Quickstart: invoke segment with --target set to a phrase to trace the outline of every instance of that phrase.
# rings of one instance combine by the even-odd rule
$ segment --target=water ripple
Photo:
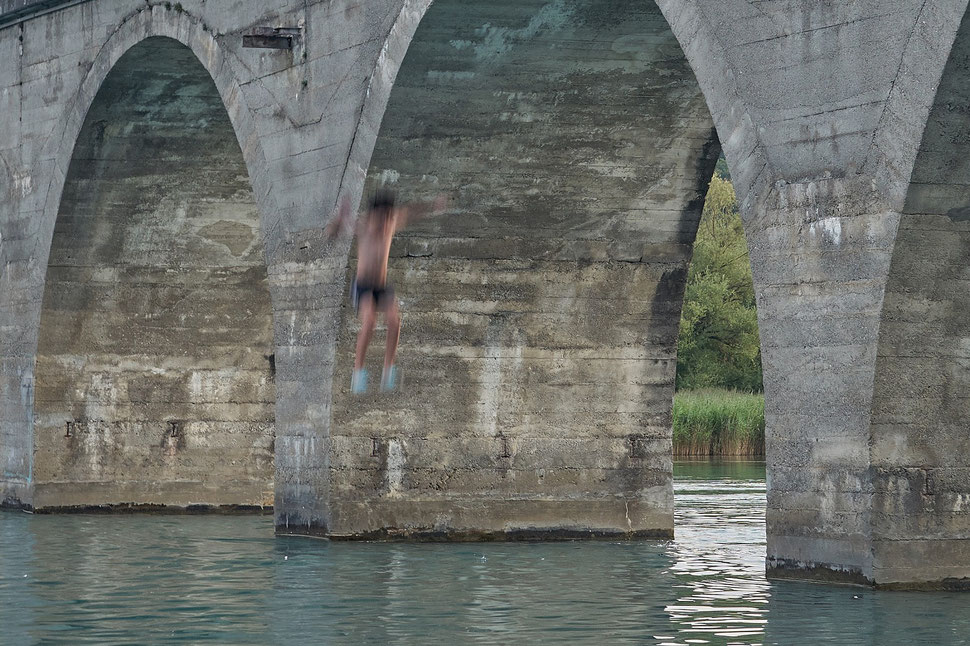
[[[765,493],[763,464],[678,465],[675,474],[677,540],[634,543],[477,544],[341,544],[310,540],[274,538],[269,518],[50,516],[0,514],[0,644],[482,644],[604,644],[966,644],[970,621],[965,618],[963,594],[894,594],[791,583],[768,583],[763,576],[765,549]]]

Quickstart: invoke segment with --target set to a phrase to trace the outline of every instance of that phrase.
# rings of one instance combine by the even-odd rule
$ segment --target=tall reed
[[[673,410],[673,454],[679,456],[763,456],[765,436],[764,399],[763,395],[724,390],[706,389],[693,391],[680,391],[675,396]]]

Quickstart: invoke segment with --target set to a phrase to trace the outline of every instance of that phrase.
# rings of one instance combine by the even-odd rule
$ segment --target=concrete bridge
[[[103,506],[244,509],[273,505],[278,532],[349,538],[471,539],[671,536],[671,414],[678,321],[688,262],[707,183],[723,149],[741,201],[757,293],[766,389],[768,472],[768,574],[892,586],[964,586],[970,576],[970,34],[966,0],[759,2],[748,0],[281,0],[271,2],[206,0],[0,0],[0,496],[6,505],[52,511]],[[348,241],[327,242],[321,231],[341,194],[359,197],[377,182],[395,182],[408,199],[452,192],[454,209],[407,232],[393,248],[391,270],[407,308],[402,356],[406,386],[401,394],[353,400],[348,393],[355,323],[346,300],[353,251]]]

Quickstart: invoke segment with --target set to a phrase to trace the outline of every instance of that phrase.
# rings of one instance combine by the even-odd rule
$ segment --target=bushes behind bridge
[[[695,243],[686,289],[678,340],[677,389],[673,410],[674,454],[678,456],[763,456],[765,428],[762,371],[756,306],[748,251],[736,198],[726,164],[722,158],[710,186]]]
[[[746,241],[733,187],[726,175],[726,167],[712,178],[695,242],[692,261],[689,270],[678,340],[677,389],[721,388],[749,392],[763,391],[760,349],[754,291]]]
[[[677,456],[763,456],[765,436],[764,395],[716,389],[677,392],[675,396],[673,410],[673,453]]]

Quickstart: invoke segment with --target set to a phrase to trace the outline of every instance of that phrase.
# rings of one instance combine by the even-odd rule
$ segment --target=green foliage
[[[678,340],[677,389],[724,388],[750,392],[763,391],[757,316],[750,264],[741,220],[733,187],[729,181],[716,173],[711,182],[694,247],[693,257],[688,276]]]
[[[715,170],[716,175],[722,179],[726,180],[731,181],[731,176],[729,168],[725,157],[721,155],[718,160],[716,165]]]
[[[765,419],[764,414],[764,397],[760,394],[741,393],[734,391],[708,389],[704,390],[678,392],[675,396],[673,408],[673,436],[674,454],[681,456],[764,456]]]

